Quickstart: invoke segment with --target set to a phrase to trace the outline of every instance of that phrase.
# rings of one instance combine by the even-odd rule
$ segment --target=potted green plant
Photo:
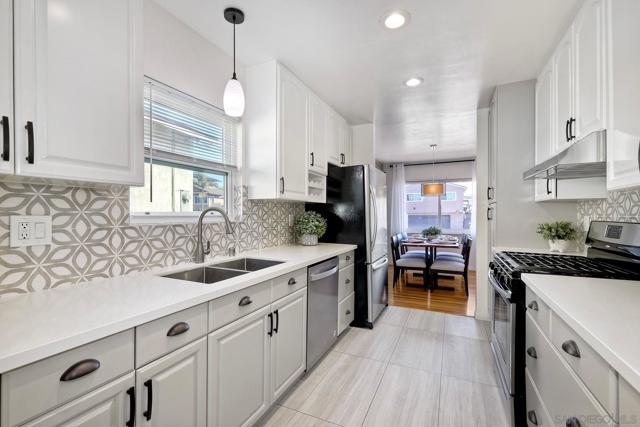
[[[318,213],[314,211],[307,211],[297,216],[295,223],[295,233],[299,236],[299,240],[302,245],[309,246],[318,245],[318,238],[323,236],[325,234],[327,227],[327,221]]]
[[[551,252],[565,252],[569,249],[571,242],[575,240],[577,236],[577,230],[573,223],[566,221],[557,221],[555,222],[539,224],[538,226],[537,233],[541,235],[544,239],[548,241]]]
[[[432,226],[422,230],[422,234],[427,240],[431,240],[436,237],[440,235],[443,231],[439,228],[434,226]]]

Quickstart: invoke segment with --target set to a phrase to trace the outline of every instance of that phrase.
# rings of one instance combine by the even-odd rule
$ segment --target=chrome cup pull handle
[[[582,357],[579,349],[578,346],[575,341],[571,340],[566,340],[568,341],[563,342],[562,347],[563,350],[568,354],[574,357],[578,358]]]
[[[171,337],[176,336],[182,334],[186,332],[190,329],[190,325],[188,323],[184,322],[179,322],[175,324],[167,331],[167,336]]]
[[[238,305],[241,306],[246,306],[252,303],[252,301],[250,297],[249,296],[245,296],[241,298]]]
[[[528,306],[529,309],[536,311],[540,310],[539,309],[538,303],[536,301],[532,301]]]
[[[526,351],[527,355],[532,358],[537,359],[537,352],[534,347],[529,347]]]
[[[61,375],[60,380],[64,382],[71,381],[81,378],[95,371],[100,368],[100,362],[95,359],[86,359],[75,363],[70,367]]]

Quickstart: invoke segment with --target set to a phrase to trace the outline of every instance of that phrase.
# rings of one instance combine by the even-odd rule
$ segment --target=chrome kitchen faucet
[[[233,234],[234,230],[232,225],[226,213],[222,208],[218,207],[209,207],[201,212],[198,220],[197,231],[197,242],[194,260],[197,263],[203,263],[206,254],[207,256],[211,251],[210,247],[210,243],[208,240],[206,249],[204,248],[202,232],[203,220],[206,215],[211,212],[217,212],[221,214],[225,220],[226,234]]]

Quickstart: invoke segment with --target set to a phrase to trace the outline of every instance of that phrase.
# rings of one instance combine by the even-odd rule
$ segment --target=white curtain
[[[407,231],[406,199],[405,188],[405,171],[404,164],[395,164],[391,166],[391,191],[390,214],[390,230],[391,234],[401,233]]]

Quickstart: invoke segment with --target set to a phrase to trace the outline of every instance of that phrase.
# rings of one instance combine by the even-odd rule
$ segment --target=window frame
[[[446,215],[451,216],[451,214],[447,213],[443,214],[442,209],[442,202],[453,201],[457,201],[460,199],[450,200],[445,200],[441,195],[436,196],[422,196],[422,201],[426,197],[438,197],[438,208],[437,215],[439,224],[442,224],[442,217]],[[474,180],[471,178],[462,178],[460,179],[437,179],[437,181],[445,184],[445,195],[446,193],[446,184],[454,184],[458,182],[467,182],[472,185]],[[443,233],[454,234],[463,234],[470,233],[471,229],[471,225],[469,229],[459,228],[461,229],[453,228],[442,228]],[[413,181],[405,181],[405,190],[407,185],[414,184],[421,184],[431,181],[429,179]],[[472,211],[471,214],[472,221],[476,213]],[[407,223],[410,213],[406,211]],[[414,203],[417,201],[411,201],[407,200],[406,203]],[[429,214],[414,214],[417,215],[431,215]],[[464,203],[464,194],[461,201]],[[408,194],[416,194],[414,193],[405,193]],[[412,234],[416,232],[408,232]],[[472,187],[472,191],[475,192],[475,191]]]
[[[235,194],[235,189],[240,188],[242,175],[241,170],[243,137],[242,124],[240,120],[236,124],[237,128],[236,155],[237,159],[236,166],[229,166],[222,163],[216,163],[206,160],[181,156],[181,155],[153,149],[153,144],[144,147],[144,161],[164,165],[164,166],[197,170],[204,173],[221,174],[225,175],[225,196],[224,208],[230,220],[236,222],[241,220],[242,211],[241,206],[237,206]],[[132,211],[131,196],[129,192],[129,224],[190,224],[197,223],[202,211],[184,212],[136,212]],[[145,84],[153,84],[162,86],[183,96],[187,96],[198,102],[204,103],[209,107],[223,114],[223,110],[200,99],[145,75]],[[224,222],[222,215],[216,212],[211,212],[205,217],[203,222],[208,223]]]

